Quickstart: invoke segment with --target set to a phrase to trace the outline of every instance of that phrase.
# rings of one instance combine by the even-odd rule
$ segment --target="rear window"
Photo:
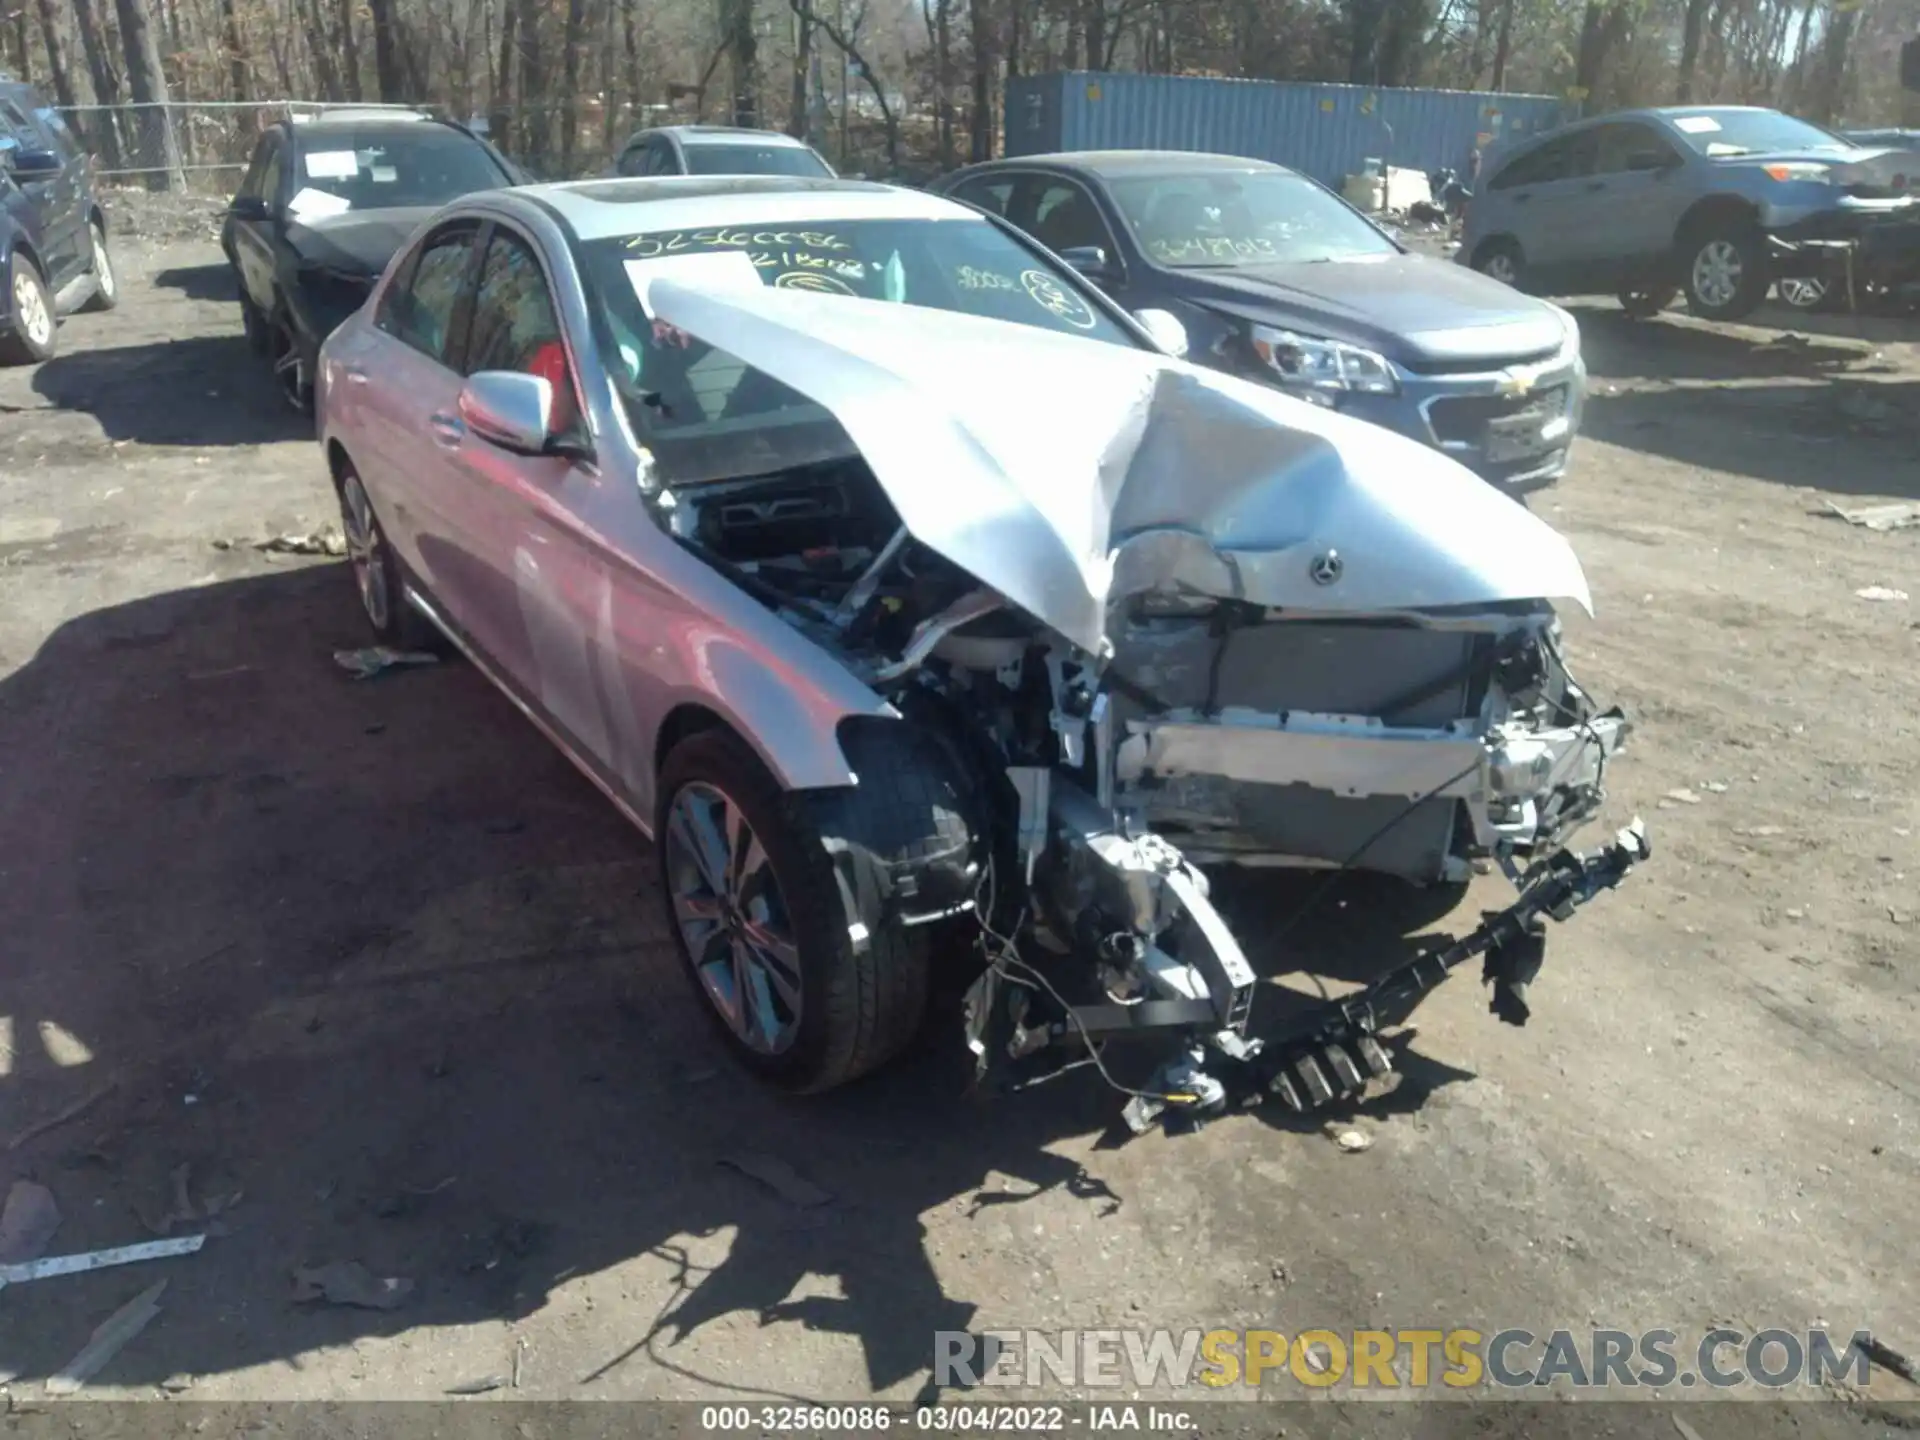
[[[722,175],[741,174],[831,177],[832,172],[813,150],[797,146],[727,143],[682,143],[688,173],[695,175]]]

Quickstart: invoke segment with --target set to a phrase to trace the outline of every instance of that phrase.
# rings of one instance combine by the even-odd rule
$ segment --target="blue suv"
[[[79,310],[109,310],[117,300],[117,281],[107,248],[105,215],[94,193],[90,162],[59,115],[28,85],[0,74],[0,363],[36,363],[54,353],[59,317]]]

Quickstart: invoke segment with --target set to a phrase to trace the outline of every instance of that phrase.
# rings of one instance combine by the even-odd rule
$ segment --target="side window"
[[[1501,190],[1574,178],[1590,173],[1595,137],[1593,131],[1582,131],[1547,143],[1514,159],[1492,180],[1491,189]]]
[[[649,143],[641,173],[645,175],[675,175],[682,172],[669,142],[657,138]]]
[[[33,113],[49,146],[65,160],[71,162],[79,158],[81,152],[71,131],[57,110],[48,106],[37,106]]]
[[[1096,247],[1104,249],[1111,258],[1115,253],[1113,240],[1091,197],[1080,186],[1056,181],[1047,183],[1040,193],[1034,214],[1031,234],[1056,253],[1078,247]]]
[[[553,429],[562,435],[577,430],[580,418],[574,383],[548,281],[536,254],[523,238],[503,228],[496,228],[489,242],[481,272],[466,349],[465,374],[495,369],[530,374],[549,380],[554,396]]]
[[[629,146],[620,156],[616,166],[617,173],[622,176],[637,176],[644,173],[644,165],[649,152],[649,147],[645,142]]]
[[[1618,123],[1601,126],[1598,132],[1593,174],[1610,174],[1655,170],[1680,162],[1680,157],[1670,144],[1653,127],[1632,123]]]
[[[375,322],[378,327],[439,362],[450,365],[448,350],[458,303],[467,284],[475,237],[473,226],[462,223],[437,231],[425,240],[415,256],[406,260],[385,294]]]
[[[953,193],[957,197],[1003,217],[1008,216],[1014,184],[1013,180],[981,177],[963,183],[955,187]]]
[[[247,169],[236,192],[236,198],[262,195],[261,184],[271,144],[268,138],[262,137],[256,145]]]

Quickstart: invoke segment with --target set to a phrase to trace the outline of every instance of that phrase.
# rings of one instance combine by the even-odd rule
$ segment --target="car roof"
[[[968,167],[966,174],[1024,167],[1043,167],[1074,171],[1104,178],[1203,173],[1241,173],[1255,171],[1286,171],[1286,167],[1266,160],[1208,152],[1140,149],[1062,152],[1005,158]]]
[[[664,176],[563,182],[521,187],[491,195],[496,203],[504,197],[535,202],[559,216],[584,241],[648,231],[703,226],[814,224],[869,219],[979,219],[971,208],[927,192],[871,182],[821,178],[758,176],[683,177]]]
[[[805,142],[779,131],[729,126],[689,124],[655,127],[640,133],[644,135],[665,135],[678,139],[681,143],[694,145],[765,144],[782,148],[811,149]]]

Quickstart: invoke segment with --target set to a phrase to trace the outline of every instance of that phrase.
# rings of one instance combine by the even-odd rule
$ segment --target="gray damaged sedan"
[[[1565,539],[1451,459],[1401,436],[1165,354],[1166,316],[1138,322],[1005,223],[926,193],[851,182],[693,178],[543,186],[472,196],[439,212],[322,352],[317,409],[366,618],[388,644],[451,640],[651,838],[685,966],[737,1058],[773,1083],[817,1092],[877,1067],[916,1037],[936,965],[969,965],[965,1026],[983,1075],[1019,1086],[1141,1038],[1166,1047],[1153,1081],[1128,1093],[1130,1124],[1259,1092],[1304,1109],[1359,1087],[1390,1064],[1377,1035],[1452,967],[1483,956],[1497,1015],[1523,1023],[1546,925],[1617,882],[1648,852],[1637,824],[1584,856],[1563,845],[1602,805],[1605,770],[1630,728],[1568,675],[1552,601],[1590,606],[1586,577]],[[1255,969],[1209,897],[1208,870],[1231,864],[1372,870],[1435,886],[1498,864],[1518,896],[1462,940],[1278,1029],[1254,1021]]]

